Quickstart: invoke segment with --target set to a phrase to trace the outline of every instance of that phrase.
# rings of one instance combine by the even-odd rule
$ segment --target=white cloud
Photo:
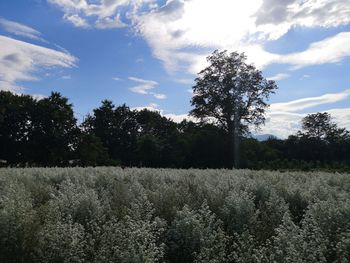
[[[153,95],[153,97],[157,99],[162,100],[166,99],[168,97],[164,94],[150,92],[150,90],[156,88],[154,87],[158,85],[158,82],[151,80],[147,80],[139,78],[133,77],[129,77],[128,79],[137,83],[139,83],[137,85],[129,89],[132,92],[144,95],[149,94],[149,95]]]
[[[70,80],[71,79],[71,75],[64,75],[63,77],[62,75],[62,79],[66,80]]]
[[[144,106],[134,107],[130,109],[140,111],[146,109],[151,111],[162,112],[162,110],[158,109],[158,107],[159,105],[155,103],[150,103],[148,106]]]
[[[283,139],[288,137],[288,136],[292,134],[296,134],[298,130],[300,130],[301,126],[300,125],[302,118],[307,115],[305,114],[294,113],[286,112],[268,112],[266,116],[266,120],[265,125],[261,126],[261,131],[259,131],[263,134],[271,134]]]
[[[66,14],[63,17],[63,18],[71,23],[76,27],[84,28],[88,28],[90,27],[89,23],[85,19],[81,17],[77,14],[72,15]]]
[[[259,25],[268,25],[277,27],[282,26],[286,26],[290,27],[298,25],[308,27],[332,27],[344,25],[350,22],[350,18],[349,15],[350,9],[348,0],[302,0],[304,1],[296,0],[264,0],[263,4],[256,15],[257,17],[256,23]]]
[[[312,0],[300,1],[288,0],[284,1],[270,0],[234,1],[230,0],[210,1],[194,0],[188,1],[172,0],[156,10],[134,18],[139,32],[149,43],[155,56],[164,62],[166,68],[171,71],[185,68],[189,72],[195,74],[206,66],[205,57],[214,49],[238,50],[246,52],[250,61],[255,63],[257,67],[261,68],[273,63],[289,64],[296,68],[312,65],[338,62],[345,57],[350,55],[349,48],[349,34],[341,33],[335,36],[313,44],[305,51],[285,55],[275,54],[265,51],[263,47],[264,41],[278,39],[294,26],[315,27],[313,26],[326,27],[336,26],[350,22],[350,11],[347,1],[334,1]],[[270,21],[263,21],[263,13],[272,13],[276,16]],[[271,22],[279,20],[276,24]]]
[[[112,79],[116,81],[118,81],[123,80],[121,78],[117,77],[113,77]]]
[[[63,67],[68,68],[74,66],[77,60],[75,57],[67,53],[24,42],[0,35],[0,88],[4,90],[19,91],[23,88],[17,84],[20,81],[30,81],[37,80],[37,77],[33,74],[39,69],[49,69],[53,67]]]
[[[149,92],[149,90],[153,89],[157,84],[158,86],[158,82],[151,80],[147,80],[139,78],[133,77],[129,77],[128,79],[137,83],[139,84],[135,86],[131,88],[130,87],[130,91],[140,94],[148,94]]]
[[[125,27],[127,25],[120,19],[119,8],[131,7],[135,10],[145,4],[150,4],[156,1],[154,0],[96,0],[92,1],[80,0],[48,0],[48,2],[52,4],[57,6],[63,10],[65,19],[71,22],[74,26],[79,27],[83,27],[87,28],[93,25],[97,28],[101,29],[105,29]]]
[[[0,18],[0,28],[2,28],[8,32],[16,35],[25,37],[38,40],[45,41],[40,37],[41,33],[40,32],[28,26],[12,21],[2,18]]]
[[[301,129],[301,119],[308,114],[316,113],[312,111],[305,113],[297,113],[299,111],[321,105],[334,103],[350,98],[350,89],[338,93],[326,94],[316,97],[305,98],[283,103],[272,103],[266,115],[266,122],[265,126],[262,126],[262,133],[272,134],[280,138],[287,138],[289,135],[294,134]],[[326,112],[330,113],[334,120],[340,127],[344,127],[350,130],[350,108],[336,109],[332,109],[332,108],[321,112]]]
[[[306,79],[311,77],[311,75],[305,74],[299,79]]]
[[[344,58],[350,56],[350,32],[343,32],[331,37],[327,38],[321,41],[316,42],[311,44],[309,48],[302,52],[293,53],[281,56],[274,61],[280,63],[288,64],[292,65],[294,69],[298,69],[306,66],[317,65],[329,63],[335,63],[339,62]]]
[[[96,0],[92,1],[78,0],[48,0],[49,2],[58,6],[65,12],[65,16],[86,19],[99,28],[121,27],[128,23],[140,35],[147,41],[152,50],[155,57],[163,61],[165,68],[170,72],[180,70],[195,74],[205,67],[206,63],[205,57],[215,49],[222,49],[244,51],[248,55],[249,63],[254,62],[259,69],[273,63],[289,64],[296,68],[318,64],[331,63],[337,63],[350,54],[349,33],[341,33],[335,36],[313,44],[305,51],[288,54],[275,54],[268,52],[264,49],[264,43],[269,40],[275,40],[283,36],[292,28],[298,26],[311,28],[318,27],[334,27],[350,23],[350,9],[349,0],[283,0],[252,0],[248,1],[228,0],[167,0],[162,6],[158,6],[156,0]]]
[[[103,29],[120,28],[126,27],[128,25],[124,23],[123,23],[120,18],[120,16],[119,14],[114,17],[110,17],[102,18],[96,21],[95,26],[96,24],[96,28]]]
[[[348,89],[342,92],[326,94],[316,97],[312,97],[300,99],[288,102],[282,103],[275,103],[271,104],[270,109],[272,111],[276,111],[276,112],[280,111],[285,112],[296,112],[304,109],[313,107],[325,104],[335,103],[336,102],[344,100],[350,97],[350,89]]]
[[[273,76],[269,77],[266,78],[269,80],[277,81],[285,79],[289,77],[291,75],[283,73],[280,73]]]
[[[168,97],[164,94],[152,93],[149,94],[151,94],[157,99],[163,100],[167,98]]]
[[[172,120],[177,123],[181,123],[184,120],[196,122],[199,120],[197,120],[191,116],[190,116],[187,114],[175,114],[169,113],[167,114],[163,114],[163,116]]]
[[[309,114],[315,113],[316,112],[302,113],[304,114],[285,112],[269,112],[267,115],[265,126],[262,126],[261,134],[272,134],[282,139],[286,138],[290,135],[295,134],[301,129],[301,124],[302,118]],[[321,112],[328,112],[332,116],[334,121],[339,127],[344,128],[350,130],[350,108],[332,108]]]
[[[197,120],[187,114],[179,114],[167,113],[166,115],[162,109],[159,109],[159,105],[155,103],[150,103],[149,105],[145,106],[135,107],[131,109],[140,111],[146,109],[152,111],[159,112],[162,116],[172,120],[177,123],[179,123],[186,119],[187,120],[196,122]]]
[[[345,128],[348,130],[350,130],[350,108],[340,108],[336,109],[330,109],[326,111],[331,114],[334,118],[334,120],[339,126],[340,127]]]
[[[245,2],[240,2],[238,9],[237,2],[231,0],[209,1],[193,0],[191,1],[167,1],[166,5],[144,15],[134,17],[138,31],[147,41],[153,50],[154,55],[164,62],[166,68],[170,71],[178,69],[180,63],[184,63],[191,67],[200,60],[205,61],[205,57],[208,53],[208,50],[219,48],[239,45],[241,38],[247,34],[247,28],[254,28],[254,19],[252,16],[256,11],[261,2],[260,0],[253,0]],[[229,31],[225,25],[230,25]],[[207,51],[200,51],[204,48]],[[196,68],[190,72],[196,71]],[[188,48],[193,50],[185,50]]]
[[[47,98],[47,96],[40,94],[30,94],[30,96],[31,96],[37,101],[41,100],[45,98]]]

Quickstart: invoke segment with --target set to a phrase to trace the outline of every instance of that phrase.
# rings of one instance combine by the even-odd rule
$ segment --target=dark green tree
[[[87,133],[93,134],[100,139],[104,147],[108,150],[108,154],[110,158],[116,161],[119,161],[127,165],[132,165],[135,161],[137,145],[136,143],[137,139],[138,125],[135,118],[135,112],[130,110],[130,108],[125,105],[117,107],[109,100],[104,100],[99,108],[93,110],[93,115],[87,117],[83,124],[83,126]]]
[[[79,131],[72,107],[67,98],[56,92],[52,92],[50,96],[37,102],[32,119],[31,141],[30,146],[32,154],[30,161],[37,165],[52,166],[66,166],[73,157],[74,159],[74,152],[77,146]]]
[[[10,92],[0,91],[0,159],[7,162],[7,164],[13,164],[24,163],[30,155],[30,150],[28,146],[31,134],[32,126],[32,114],[36,104],[36,102],[30,95],[17,95]]]
[[[182,121],[179,125],[183,140],[184,164],[186,168],[192,167],[201,168],[230,168],[232,162],[229,158],[229,152],[227,146],[227,139],[226,132],[220,128],[212,124],[204,123],[196,123],[189,121]]]
[[[254,65],[246,64],[246,55],[235,52],[229,53],[226,51],[214,51],[207,59],[209,66],[200,72],[195,80],[196,84],[192,87],[194,95],[191,102],[194,109],[189,113],[193,116],[207,122],[214,122],[225,130],[229,138],[229,146],[233,149],[234,163],[234,167],[239,168],[239,143],[240,137],[248,133],[251,125],[257,127],[265,122],[265,111],[268,106],[266,101],[269,97],[277,88],[275,82],[266,80],[262,75],[262,72],[256,69]]]
[[[139,129],[138,130],[138,152],[139,164],[144,165],[149,165],[155,167],[180,167],[183,157],[181,153],[181,144],[179,140],[180,133],[177,128],[177,124],[157,112],[145,109],[140,111],[136,111],[136,117]]]
[[[79,137],[79,141],[78,146],[76,152],[76,157],[78,161],[79,165],[86,166],[95,166],[108,165],[109,163],[109,158],[107,149],[104,147],[100,139],[94,135],[92,134],[81,133]]]
[[[323,113],[319,112],[317,113],[308,115],[302,119],[302,130],[298,133],[300,136],[304,136],[308,138],[312,138],[320,140],[324,140],[330,142],[339,140],[343,140],[349,138],[349,132],[344,128],[339,128],[336,123],[334,123],[330,114],[326,112]]]

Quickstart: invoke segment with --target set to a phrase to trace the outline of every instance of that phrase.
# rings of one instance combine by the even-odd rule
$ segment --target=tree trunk
[[[233,159],[234,157],[233,164],[233,168],[238,169],[239,169],[240,155],[239,151],[240,147],[240,141],[239,134],[240,136],[239,125],[239,121],[238,117],[237,110],[235,110],[234,115],[233,140]]]

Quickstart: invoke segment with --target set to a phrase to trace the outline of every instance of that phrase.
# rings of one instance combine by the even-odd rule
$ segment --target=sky
[[[248,61],[262,71],[265,78],[277,81],[278,89],[269,99],[270,107],[266,114],[266,124],[254,133],[263,134],[267,133],[284,138],[299,131],[301,119],[308,114],[327,111],[331,114],[338,125],[350,129],[350,0],[128,0],[0,0],[0,90],[33,95],[39,99],[49,95],[53,91],[59,92],[73,104],[75,115],[80,121],[95,108],[99,107],[104,99],[112,100],[115,105],[125,104],[134,109],[146,108],[159,111],[163,115],[177,121],[183,120],[191,109],[192,88],[197,73],[207,65],[206,57],[216,49],[243,52],[247,55]]]

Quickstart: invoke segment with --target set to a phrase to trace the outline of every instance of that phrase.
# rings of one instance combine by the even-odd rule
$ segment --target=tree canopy
[[[177,123],[155,111],[130,109],[127,105],[115,106],[112,101],[105,100],[80,123],[74,116],[73,106],[66,97],[54,92],[48,97],[38,100],[26,95],[20,95],[0,90],[0,166],[105,166],[114,165],[150,167],[193,168],[232,168],[232,138],[227,129],[216,121],[191,122],[187,120]],[[349,131],[337,125],[328,112],[307,115],[301,122],[302,130],[286,139],[272,137],[265,141],[259,141],[242,133],[238,133],[241,146],[241,168],[260,169],[279,169],[304,170],[321,169],[343,171],[350,171],[350,140]],[[240,124],[247,125],[243,119]]]
[[[193,91],[194,95],[191,102],[194,107],[190,114],[204,121],[213,121],[218,125],[227,131],[232,147],[235,146],[234,161],[236,168],[238,165],[238,149],[239,137],[248,133],[251,125],[257,127],[265,122],[265,111],[269,106],[266,101],[269,97],[277,88],[275,82],[267,80],[263,77],[262,72],[255,68],[255,66],[245,62],[247,58],[244,53],[240,54],[236,52],[229,53],[226,51],[214,51],[207,59],[209,65],[198,74],[193,87]]]
[[[311,139],[311,138],[321,140],[325,140],[327,141],[343,139],[349,137],[349,132],[344,128],[339,128],[336,123],[334,123],[330,114],[326,112],[319,112],[317,113],[308,115],[302,119],[302,131],[298,131],[300,136],[304,136]]]

